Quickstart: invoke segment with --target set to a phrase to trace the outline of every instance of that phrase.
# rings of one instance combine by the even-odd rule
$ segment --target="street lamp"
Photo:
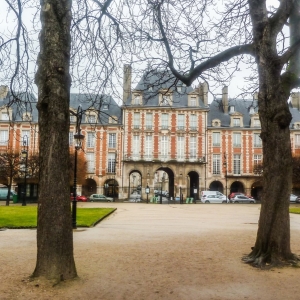
[[[162,194],[163,184],[165,180],[165,172],[164,172],[161,179],[161,184],[160,199],[160,204],[162,204]]]
[[[145,187],[145,192],[147,196],[147,205],[148,203],[148,196],[150,192],[150,187],[149,189],[148,183],[146,189]]]
[[[22,195],[22,206],[26,206],[26,196],[27,178],[27,172],[28,154],[28,136],[24,134],[22,144],[23,144],[23,148],[21,152],[21,153],[23,160],[25,160],[24,180],[24,185]]]
[[[227,157],[225,152],[224,154],[224,160],[223,165],[225,169],[225,192],[226,200],[227,198],[227,174],[228,170],[227,167]],[[226,201],[227,204],[227,200]]]
[[[116,172],[117,157],[117,151],[115,154],[114,167],[113,172],[114,170],[114,174],[113,189],[113,203],[115,200],[115,184],[116,180],[115,182]]]
[[[72,225],[73,229],[77,228],[76,220],[77,206],[77,198],[76,200],[77,194],[77,151],[81,149],[82,147],[82,141],[84,137],[81,133],[80,124],[81,126],[82,114],[82,109],[81,105],[79,105],[77,110],[76,117],[76,130],[74,136],[75,148],[75,152],[74,173],[73,191],[72,210]]]

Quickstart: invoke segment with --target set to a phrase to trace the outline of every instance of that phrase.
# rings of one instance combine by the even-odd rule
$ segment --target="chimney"
[[[300,110],[300,93],[298,92],[294,93],[291,93],[291,99],[292,107],[297,109]]]
[[[223,109],[225,114],[228,114],[228,86],[224,86],[222,90],[222,101]]]
[[[204,83],[199,84],[199,89],[200,97],[201,97],[204,104],[206,107],[208,104],[208,86],[207,82],[202,82]]]
[[[125,103],[129,97],[131,93],[131,78],[132,72],[131,65],[127,64],[125,64],[123,68],[123,102]]]
[[[253,95],[253,100],[258,100],[258,92],[255,92]]]
[[[0,85],[0,99],[2,99],[6,98],[7,94],[9,90],[8,86],[6,86],[2,85],[1,87]]]

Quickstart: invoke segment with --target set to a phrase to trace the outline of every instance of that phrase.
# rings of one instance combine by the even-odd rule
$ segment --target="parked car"
[[[291,194],[290,195],[290,202],[296,202],[296,199],[299,197],[297,195]]]
[[[130,202],[141,202],[141,196],[138,192],[134,191],[134,192],[130,194],[129,199]]]
[[[295,201],[296,203],[300,203],[300,196],[298,196]]]
[[[202,203],[225,203],[229,202],[222,196],[218,195],[206,195],[206,197],[202,197],[201,200]]]
[[[77,195],[76,198],[77,201],[80,202],[87,202],[88,200],[89,199],[85,196],[81,195]],[[73,199],[73,195],[71,192],[70,200],[72,201]]]
[[[160,196],[158,195],[162,194],[162,196],[167,197],[169,197],[169,195],[168,191],[154,190],[155,197],[156,196]]]
[[[234,203],[250,203],[252,204],[257,202],[252,198],[250,198],[244,195],[237,195],[229,200],[231,201],[229,202]]]
[[[246,196],[246,197],[254,199],[253,198],[253,197],[249,195],[245,195],[244,193],[238,192],[234,192],[229,195],[229,200],[233,198],[238,195]]]
[[[107,202],[113,202],[114,200],[114,199],[110,197],[106,197],[105,195],[99,194],[93,194],[89,197],[89,201],[92,202],[96,201]]]
[[[229,199],[223,194],[218,191],[202,191],[201,194],[201,202],[203,203],[207,203],[209,202],[205,202],[206,198],[210,195],[210,196],[219,197],[222,201],[218,203],[222,203],[224,201],[225,203],[228,202]]]
[[[0,200],[5,200],[7,199],[8,189],[9,188],[0,188]],[[12,200],[14,195],[16,194],[12,191],[10,191],[10,195],[9,199]]]

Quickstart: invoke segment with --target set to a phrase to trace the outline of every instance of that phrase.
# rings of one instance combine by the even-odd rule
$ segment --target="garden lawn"
[[[10,228],[14,229],[27,228],[37,228],[37,206],[13,206],[15,207],[7,206],[0,206],[0,228]],[[103,219],[109,215],[117,209],[114,208],[77,208],[77,227],[90,227],[94,226]]]
[[[290,208],[289,209],[290,213],[300,214],[300,206],[299,208],[297,207],[292,207]]]

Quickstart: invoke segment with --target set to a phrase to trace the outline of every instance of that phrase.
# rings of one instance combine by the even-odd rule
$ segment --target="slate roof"
[[[118,120],[117,124],[122,124],[122,112],[121,108],[114,100],[111,96],[103,95],[102,96],[71,93],[70,96],[70,107],[75,111],[77,111],[78,106],[81,105],[83,110],[92,109],[100,112],[98,115],[98,124],[108,125],[109,121],[109,116],[116,116]],[[16,122],[29,122],[27,121],[23,121],[22,118],[23,113],[27,111],[31,114],[31,122],[38,122],[38,111],[36,107],[37,101],[34,95],[30,94],[24,95],[17,95],[22,99],[26,99],[25,103],[13,103],[11,106],[13,112],[11,121]],[[10,93],[8,93],[6,97],[0,99],[0,107],[5,106],[9,103]],[[108,105],[108,110],[104,109],[104,105]],[[85,123],[85,119],[83,116],[82,123]]]
[[[250,107],[252,106],[254,110],[254,113],[258,113],[258,105],[257,100],[233,99],[228,99],[228,114],[225,114],[222,103],[222,99],[216,99],[211,102],[209,109],[207,122],[208,127],[212,127],[212,120],[217,119],[221,120],[221,127],[230,127],[230,117],[233,113],[230,113],[230,106],[235,106],[234,113],[238,112],[243,115],[243,128],[250,128],[250,119],[251,121]],[[300,122],[300,112],[297,108],[293,108],[291,104],[289,104],[291,114],[293,118],[289,128],[293,128],[294,122]]]
[[[161,92],[161,90],[168,91],[172,92],[173,102],[172,107],[188,107],[188,94],[195,90],[191,87],[187,86],[179,80],[176,79],[172,73],[166,70],[150,70],[144,74],[137,85],[133,91],[133,93],[139,91],[142,93],[143,101],[143,106],[152,107],[162,107],[159,103],[159,95]],[[125,106],[135,106],[131,104],[132,98],[132,94],[125,102]],[[198,108],[205,108],[205,106],[202,99],[200,99]],[[178,89],[179,86],[181,90]]]

